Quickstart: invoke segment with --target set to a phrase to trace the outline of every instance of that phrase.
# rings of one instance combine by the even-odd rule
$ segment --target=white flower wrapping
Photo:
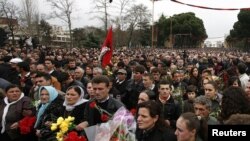
[[[88,140],[93,141],[111,141],[115,140],[124,141],[136,141],[135,134],[136,126],[136,122],[133,115],[126,109],[127,108],[122,107],[117,110],[117,111],[113,116],[108,122],[86,128],[85,130]]]

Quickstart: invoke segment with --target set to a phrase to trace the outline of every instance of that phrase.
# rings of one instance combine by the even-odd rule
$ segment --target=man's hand
[[[10,129],[17,129],[19,124],[17,123],[19,122],[17,122],[13,123],[10,127]]]
[[[84,122],[82,122],[75,127],[75,128],[77,131],[81,131],[85,128],[88,127],[88,122],[86,121]]]

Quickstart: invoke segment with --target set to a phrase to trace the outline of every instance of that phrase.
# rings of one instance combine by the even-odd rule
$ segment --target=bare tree
[[[8,0],[0,0],[0,15],[1,15],[6,18],[7,23],[8,27],[9,32],[10,31],[12,39],[12,44],[16,43],[15,42],[15,37],[14,39],[15,34],[15,30],[16,30],[18,25],[17,20],[18,16],[17,15],[18,10],[19,12],[19,8],[12,2],[8,2]]]
[[[47,0],[49,3],[50,1],[50,3],[54,10],[53,13],[54,16],[60,19],[68,24],[68,26],[70,37],[70,47],[74,46],[73,45],[72,32],[72,28],[71,15],[73,11],[74,4],[74,0]]]
[[[109,15],[108,13],[108,9],[111,5],[110,4],[110,0],[93,0],[93,1],[95,5],[93,9],[95,9],[98,11],[93,11],[90,13],[96,13],[97,15],[95,17],[101,20],[104,24],[104,29],[107,33],[108,25],[108,19]]]
[[[115,16],[113,20],[112,21],[114,25],[115,23],[116,30],[115,28],[115,33],[116,33],[114,37],[115,37],[115,45],[119,47],[122,46],[124,46],[126,43],[125,42],[123,33],[125,29],[124,27],[125,23],[124,19],[126,14],[127,13],[129,8],[130,8],[131,4],[133,4],[135,0],[117,0],[113,2],[114,8],[114,9],[118,11],[114,13],[118,13],[117,15],[113,15]]]
[[[146,6],[145,6],[141,4],[137,5],[135,5],[130,8],[132,9],[129,9],[127,15],[125,16],[125,20],[127,24],[127,26],[129,30],[128,45],[132,44],[131,43],[132,38],[134,30],[137,28],[140,28],[140,23],[142,23],[149,22],[151,17],[151,15],[149,11]]]
[[[36,0],[23,0],[21,1],[22,3],[22,12],[20,14],[21,20],[23,23],[22,27],[23,26],[27,28],[26,29],[28,33],[28,34],[32,35],[36,32],[33,31],[36,31],[38,26],[37,26],[39,22],[39,13],[38,9],[37,2]]]
[[[129,8],[131,8],[131,4],[133,4],[135,0],[116,0],[113,4],[115,5],[115,9],[118,9],[119,16],[118,14],[115,19],[118,19],[118,23],[117,23],[121,30],[125,30],[124,27],[124,21],[125,15],[128,11]]]

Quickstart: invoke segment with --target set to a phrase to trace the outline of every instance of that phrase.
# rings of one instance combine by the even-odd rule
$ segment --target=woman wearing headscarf
[[[1,130],[0,137],[1,141],[21,141],[23,138],[20,132],[19,127],[19,121],[23,119],[26,116],[33,116],[35,113],[35,108],[36,107],[32,106],[31,99],[28,97],[24,96],[24,94],[21,90],[17,85],[12,85],[12,84],[8,86],[7,86],[5,90],[5,95],[4,99],[0,101],[0,132]]]
[[[64,101],[61,95],[59,95],[57,91],[54,87],[50,86],[42,86],[39,90],[39,94],[40,104],[38,107],[37,119],[35,124],[36,134],[38,137],[40,141],[52,141],[56,140],[55,135],[55,133],[50,130],[51,123],[56,121],[58,117],[60,117],[61,114],[63,110],[63,101]]]
[[[79,127],[81,126],[77,126],[82,122],[83,122],[84,115],[84,111],[86,106],[86,102],[89,100],[84,99],[84,94],[85,96],[84,90],[79,86],[72,86],[68,88],[66,92],[65,99],[63,105],[64,106],[63,117],[66,118],[69,116],[74,117],[74,124],[76,125],[75,129],[78,131],[80,131],[83,129]]]

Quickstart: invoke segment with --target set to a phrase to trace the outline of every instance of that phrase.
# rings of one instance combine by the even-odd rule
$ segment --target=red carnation
[[[117,137],[113,137],[109,140],[112,141],[119,141],[119,138]]]
[[[86,137],[82,136],[80,136],[78,141],[87,141]]]
[[[91,107],[89,108],[93,108],[92,109],[96,107],[96,102],[94,101],[92,102],[91,102],[89,106]]]
[[[20,133],[23,134],[29,134],[31,131],[36,120],[36,117],[32,116],[34,117],[25,116],[27,117],[25,117],[21,120],[19,122]]]
[[[120,133],[118,134],[125,135],[125,131],[124,130],[120,130],[119,132]]]
[[[107,114],[103,113],[101,116],[101,121],[105,122],[109,120],[109,116]]]
[[[133,116],[135,116],[137,112],[137,110],[133,108],[133,109],[130,110],[130,112],[131,112]]]
[[[83,136],[78,136],[77,132],[73,131],[72,131],[70,132],[69,132],[67,136],[64,140],[65,141],[87,141],[87,139]]]

